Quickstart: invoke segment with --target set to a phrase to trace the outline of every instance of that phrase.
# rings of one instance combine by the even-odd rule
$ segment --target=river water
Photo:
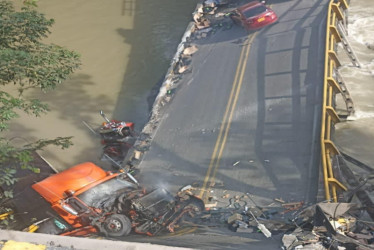
[[[162,81],[182,36],[197,4],[197,0],[43,0],[38,0],[38,10],[50,18],[56,19],[51,34],[46,42],[60,45],[76,51],[82,55],[82,67],[66,81],[54,91],[44,94],[36,90],[27,94],[28,97],[36,97],[49,104],[51,112],[41,118],[34,118],[24,114],[12,124],[11,137],[23,137],[13,142],[33,141],[38,138],[54,138],[58,136],[74,136],[73,140],[74,146],[66,150],[61,150],[54,147],[49,147],[41,153],[56,169],[60,170],[85,161],[91,161],[103,165],[99,158],[101,149],[100,140],[82,124],[83,120],[94,126],[98,126],[104,121],[99,114],[99,110],[104,110],[108,117],[135,122],[135,129],[141,130],[148,118],[151,89]],[[22,1],[18,0],[13,2],[19,7]]]
[[[374,61],[374,0],[352,0],[349,10],[349,40],[362,66],[358,68],[353,67],[349,60],[345,56],[344,50],[338,54],[342,57],[343,66],[340,70],[345,80],[355,105],[355,114],[350,118],[348,122],[340,123],[336,126],[335,140],[342,151],[365,163],[370,166],[374,167],[374,156],[373,152],[374,146]]]
[[[54,91],[44,94],[39,91],[28,93],[28,97],[36,97],[49,104],[52,111],[41,119],[24,115],[12,124],[12,132],[10,136],[22,136],[22,141],[30,141],[40,138],[53,138],[59,136],[73,136],[74,146],[66,150],[49,147],[41,153],[56,169],[61,170],[83,161],[91,161],[103,165],[99,159],[101,148],[98,138],[83,125],[82,120],[93,126],[99,126],[103,121],[98,112],[102,109],[109,116],[120,120],[135,121],[137,130],[141,129],[148,119],[151,90],[154,86],[161,82],[185,30],[198,0],[108,0],[104,1],[100,0],[38,0],[39,10],[56,21],[51,34],[47,41],[75,50],[82,55],[82,67],[73,76]],[[356,109],[355,116],[348,122],[337,124],[335,139],[339,147],[351,155],[369,164],[374,166],[374,159],[372,152],[374,144],[374,104],[373,100],[374,90],[374,0],[352,0],[349,10],[349,31],[351,43],[363,67],[359,69],[350,66],[349,61],[345,62],[341,70],[353,98]]]

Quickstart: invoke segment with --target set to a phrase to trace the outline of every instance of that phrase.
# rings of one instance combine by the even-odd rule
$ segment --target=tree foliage
[[[36,6],[36,0],[24,0],[24,6],[18,11],[16,11],[11,1],[0,0],[0,86],[12,85],[17,88],[19,94],[13,95],[4,90],[4,86],[0,91],[0,132],[10,129],[9,122],[13,119],[18,117],[19,112],[24,112],[31,115],[38,116],[45,113],[49,110],[47,105],[36,99],[30,100],[24,98],[24,91],[37,88],[44,92],[55,89],[58,85],[68,78],[80,65],[80,56],[75,52],[54,44],[44,44],[42,40],[50,35],[50,28],[54,23],[54,19],[47,19],[44,14],[38,12]],[[11,186],[17,179],[14,177],[18,168],[29,169],[37,173],[38,170],[36,166],[31,166],[32,154],[34,151],[43,149],[46,145],[54,145],[65,148],[71,145],[71,137],[60,137],[49,140],[42,139],[18,148],[11,145],[11,141],[3,136],[0,136],[0,186]],[[11,196],[11,192],[4,191],[0,193],[1,199]],[[1,203],[0,206],[0,214],[5,210],[1,211]]]

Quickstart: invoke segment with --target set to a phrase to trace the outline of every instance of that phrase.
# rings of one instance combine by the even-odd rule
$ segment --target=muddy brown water
[[[373,155],[374,144],[374,73],[374,1],[370,0],[352,0],[349,10],[349,40],[361,64],[361,68],[353,67],[342,50],[338,55],[342,59],[343,65],[340,70],[346,82],[354,103],[356,112],[347,122],[339,123],[336,127],[335,140],[341,151],[357,159],[374,168],[374,153]]]
[[[54,138],[60,136],[73,136],[74,146],[66,150],[61,150],[54,147],[49,147],[40,153],[57,169],[61,170],[84,161],[90,161],[103,165],[99,158],[101,153],[100,140],[83,125],[82,121],[86,121],[94,127],[98,126],[104,121],[99,114],[99,110],[104,110],[108,117],[135,122],[135,128],[140,131],[148,119],[149,105],[154,100],[149,96],[156,93],[151,89],[162,81],[177,47],[195,8],[198,0],[185,0],[181,1],[169,0],[69,0],[62,1],[55,0],[38,0],[38,9],[48,17],[56,20],[47,42],[54,43],[76,51],[82,55],[82,67],[54,91],[43,94],[36,90],[29,92],[26,96],[38,98],[49,104],[51,111],[41,118],[35,118],[24,114],[12,124],[12,130],[8,135],[15,138],[14,143],[30,142],[38,138]],[[16,0],[15,5],[20,6],[22,0]]]

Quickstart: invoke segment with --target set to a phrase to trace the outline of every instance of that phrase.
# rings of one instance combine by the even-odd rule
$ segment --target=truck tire
[[[128,235],[131,231],[131,223],[130,219],[126,216],[121,214],[113,214],[106,218],[101,229],[105,235],[112,237],[117,237],[124,236]]]

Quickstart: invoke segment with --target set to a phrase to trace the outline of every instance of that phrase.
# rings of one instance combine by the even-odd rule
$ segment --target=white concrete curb
[[[45,234],[35,233],[31,233],[15,231],[5,230],[0,230],[0,240],[5,241],[12,240],[18,242],[25,242],[44,245],[51,248],[56,247],[79,250],[104,250],[106,249],[111,250],[115,249],[128,250],[141,250],[145,249],[154,250],[170,250],[174,249],[178,250],[191,249],[189,248],[172,247],[161,245],[157,245],[146,243],[142,243],[119,241],[115,241],[103,239],[94,239],[75,237],[62,236]]]

